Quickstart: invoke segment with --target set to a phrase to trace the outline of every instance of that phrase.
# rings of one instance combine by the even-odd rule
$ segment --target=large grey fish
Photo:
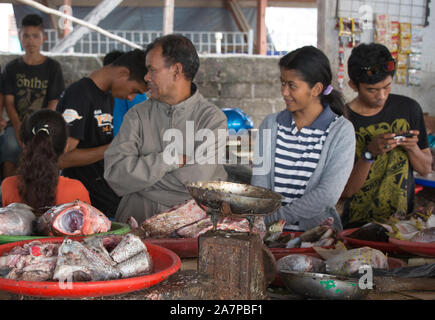
[[[0,235],[4,235],[25,236],[31,235],[33,230],[33,224],[35,217],[30,206],[22,203],[12,203],[5,207],[0,209]]]
[[[336,275],[350,275],[358,272],[360,267],[364,265],[368,265],[374,268],[383,269],[388,269],[388,261],[386,256],[381,251],[368,247],[364,247],[348,250],[340,243],[338,243],[335,249],[327,249],[315,247],[314,249],[322,258],[326,260],[326,269],[328,273]]]

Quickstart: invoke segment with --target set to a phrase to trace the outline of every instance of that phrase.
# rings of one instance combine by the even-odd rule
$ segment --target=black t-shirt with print
[[[62,113],[68,125],[69,131],[69,136],[80,140],[76,148],[80,149],[92,148],[108,144],[113,140],[113,127],[112,123],[113,105],[113,100],[112,96],[100,90],[90,78],[84,78],[72,84],[62,95],[56,110]],[[71,178],[80,180],[89,191],[92,205],[100,210],[109,217],[114,217],[120,199],[113,191],[103,178],[104,170],[104,159],[86,166],[67,168],[63,170],[63,175]]]
[[[359,226],[371,221],[385,222],[392,213],[399,212],[408,213],[413,210],[414,202],[414,191],[415,187],[412,166],[405,150],[399,146],[385,154],[377,157],[371,168],[367,178],[361,190],[353,195],[346,203],[342,218],[344,228]],[[398,133],[413,130],[419,130],[419,136],[418,145],[420,149],[428,149],[428,140],[422,110],[419,104],[413,99],[400,95],[390,94],[383,109],[377,114],[373,116],[363,116],[354,112],[349,108],[349,119],[354,125],[356,136],[356,145],[355,162],[361,157],[362,150],[370,143],[375,135],[387,133]]]
[[[55,60],[47,57],[43,63],[38,65],[29,65],[25,63],[22,57],[10,61],[6,66],[3,73],[4,89],[4,95],[13,95],[16,109],[20,120],[34,111],[47,107],[49,101],[58,99],[65,88],[64,80],[60,64]]]

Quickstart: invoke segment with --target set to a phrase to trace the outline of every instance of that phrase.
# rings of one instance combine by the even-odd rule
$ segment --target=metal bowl
[[[209,181],[205,182],[195,182],[187,184],[186,187],[191,195],[199,205],[215,210],[221,210],[223,202],[228,204],[231,210],[231,214],[240,216],[255,215],[268,215],[273,213],[279,209],[284,198],[279,194],[268,189],[254,186],[223,181]]]
[[[286,271],[282,270],[279,273],[284,282],[287,289],[292,292],[305,297],[315,299],[345,300],[362,299],[369,293],[369,290],[360,289],[358,285],[358,279],[354,279],[345,277],[319,273],[298,272],[292,271]]]

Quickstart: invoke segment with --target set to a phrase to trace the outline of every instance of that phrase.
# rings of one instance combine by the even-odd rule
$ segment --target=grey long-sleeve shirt
[[[355,133],[352,123],[343,117],[341,117],[332,123],[329,133],[322,150],[318,164],[307,185],[304,195],[290,204],[281,207],[276,213],[265,218],[266,226],[282,218],[290,225],[298,222],[301,229],[308,230],[318,226],[325,218],[334,217],[334,227],[340,231],[342,230],[341,220],[335,208],[349,177],[353,167],[355,148]],[[251,184],[273,190],[274,182],[275,152],[278,124],[276,119],[279,113],[268,115],[259,127],[254,154],[254,166]],[[268,135],[265,129],[270,130]]]
[[[117,211],[117,220],[125,221],[130,215],[141,221],[157,213],[156,211],[173,206],[191,198],[185,186],[188,182],[199,181],[226,180],[227,174],[222,164],[218,164],[218,155],[225,155],[225,138],[218,139],[219,131],[224,132],[227,128],[227,119],[224,113],[216,106],[209,102],[196,90],[190,98],[176,105],[171,106],[153,99],[149,99],[131,108],[125,116],[120,130],[104,154],[105,171],[104,177],[112,188],[118,195],[123,197]],[[171,163],[169,156],[173,155],[175,160],[179,154],[186,154],[188,162],[182,169],[177,163]],[[212,148],[203,153],[208,160],[203,164],[198,164],[198,157],[192,162],[193,155],[208,148]],[[203,140],[200,136],[205,131],[200,129],[204,129],[213,135],[214,139],[208,137]]]

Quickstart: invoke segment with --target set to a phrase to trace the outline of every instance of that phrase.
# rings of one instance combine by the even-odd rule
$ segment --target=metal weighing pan
[[[227,214],[241,217],[254,216],[263,216],[271,214],[275,212],[279,209],[284,198],[280,194],[264,188],[243,184],[221,181],[211,181],[207,182],[195,182],[187,184],[186,187],[191,195],[200,206],[209,209],[214,210],[220,213],[226,203],[231,211]]]

